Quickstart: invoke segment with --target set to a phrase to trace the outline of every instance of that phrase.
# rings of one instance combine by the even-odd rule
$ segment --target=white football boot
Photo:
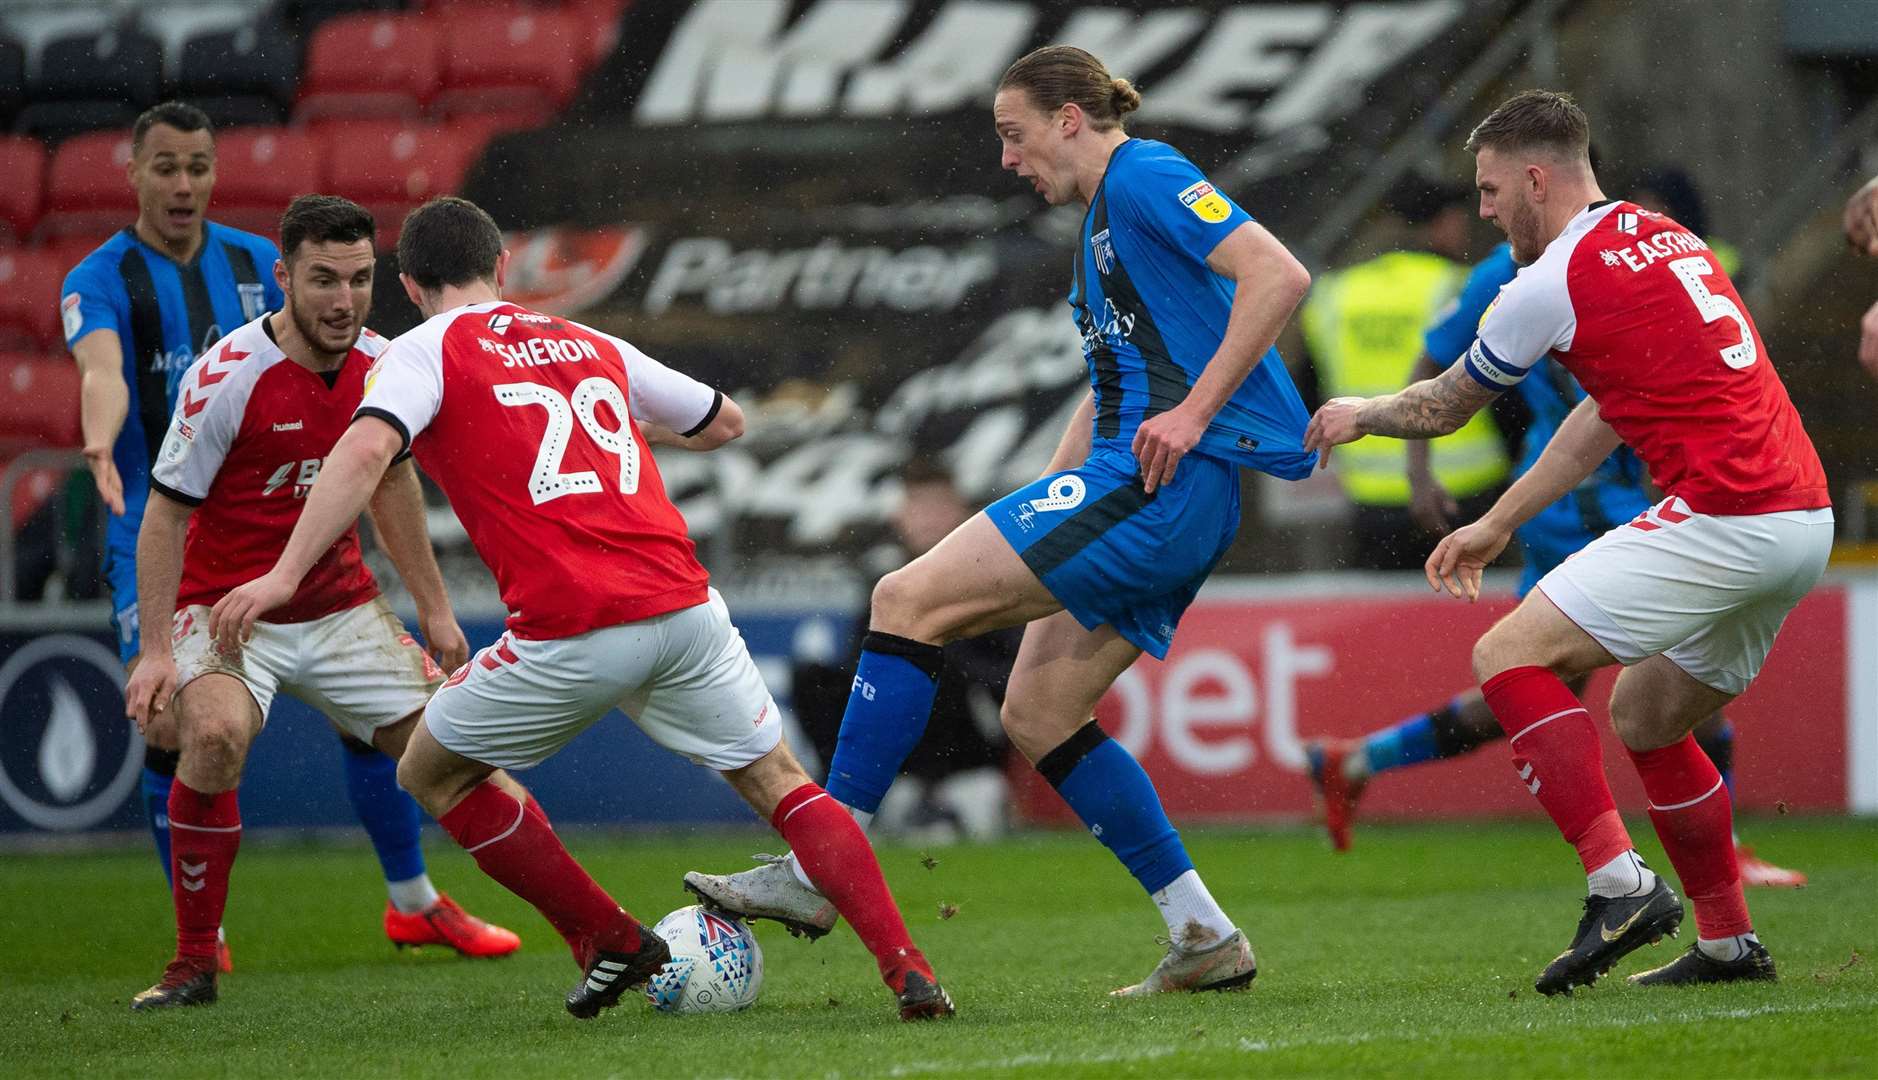
[[[836,923],[839,914],[832,902],[800,881],[786,856],[759,854],[753,857],[762,865],[730,876],[687,872],[683,880],[684,887],[711,908],[748,920],[769,919],[783,924],[792,934],[814,940],[828,933]]]
[[[1129,997],[1175,992],[1223,991],[1248,988],[1257,972],[1254,954],[1243,932],[1236,929],[1232,935],[1216,943],[1209,941],[1197,942],[1197,948],[1169,941],[1167,954],[1146,979],[1139,983],[1112,991],[1110,996]]]

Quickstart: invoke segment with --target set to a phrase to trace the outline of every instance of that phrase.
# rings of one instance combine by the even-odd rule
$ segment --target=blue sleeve
[[[1423,335],[1426,354],[1442,367],[1449,366],[1466,352],[1472,344],[1485,313],[1502,287],[1517,274],[1517,266],[1502,247],[1474,268],[1457,298],[1444,309]]]
[[[281,311],[285,306],[285,297],[276,280],[274,266],[279,259],[278,249],[269,239],[259,236],[251,236],[253,253],[263,284],[264,305],[269,312]]]
[[[1215,188],[1194,165],[1179,157],[1158,157],[1138,164],[1129,163],[1126,173],[1105,188],[1112,215],[1119,214],[1173,250],[1201,263],[1226,236],[1252,218],[1226,195]]]
[[[60,293],[60,312],[62,329],[68,348],[95,330],[111,330],[125,338],[128,318],[128,302],[121,277],[104,260],[88,258],[82,261],[67,274]]]

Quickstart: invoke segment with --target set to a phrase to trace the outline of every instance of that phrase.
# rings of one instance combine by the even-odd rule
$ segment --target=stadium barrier
[[[1417,583],[1367,574],[1214,581],[1190,611],[1166,663],[1145,660],[1125,674],[1097,711],[1107,730],[1142,758],[1177,820],[1299,819],[1310,811],[1310,791],[1302,771],[1304,740],[1321,735],[1356,735],[1467,688],[1470,644],[1514,602],[1502,591],[1469,605],[1430,595]],[[143,747],[122,718],[122,679],[101,606],[56,609],[0,608],[0,834],[139,829],[135,792]],[[1817,589],[1790,618],[1759,682],[1728,712],[1737,724],[1737,801],[1748,810],[1878,814],[1878,575],[1840,576]],[[655,746],[616,712],[525,778],[559,822],[624,825],[756,822],[716,776]],[[243,820],[256,827],[352,826],[337,741],[319,715],[282,696],[254,748],[242,792]],[[1404,818],[1533,815],[1538,807],[1512,779],[1503,751],[1490,747],[1466,760],[1403,772],[1377,782],[1364,803],[1371,815]],[[741,606],[732,593],[731,607],[754,656],[787,712],[789,658],[802,642],[844,641],[855,612],[809,606]],[[1018,812],[1032,822],[1066,822],[1061,801],[1027,768],[1015,768]],[[1642,809],[1642,794],[1616,740],[1605,733],[1607,765],[1621,807]],[[500,634],[498,614],[465,615],[465,632],[480,647]],[[1601,719],[1611,674],[1594,681],[1590,702]]]

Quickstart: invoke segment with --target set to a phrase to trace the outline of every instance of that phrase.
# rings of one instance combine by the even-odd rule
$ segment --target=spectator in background
[[[1008,817],[1008,786],[1002,769],[1008,746],[998,716],[1022,632],[1013,628],[951,643],[943,648],[943,666],[930,723],[875,819],[874,828],[928,842],[991,838],[1003,833]],[[903,500],[890,519],[897,542],[868,563],[869,584],[926,552],[978,511],[958,490],[949,471],[931,460],[915,458],[902,470]],[[831,761],[866,626],[859,622],[838,658],[799,648],[793,666],[792,701],[799,723],[823,762]]]
[[[1843,227],[1848,241],[1854,249],[1865,255],[1878,258],[1878,177],[1873,177],[1848,199],[1843,215]],[[1878,302],[1874,302],[1861,319],[1861,338],[1858,356],[1861,363],[1874,378],[1878,378]]]
[[[1692,177],[1681,167],[1673,165],[1657,165],[1643,172],[1632,185],[1631,201],[1647,210],[1667,215],[1708,243],[1723,271],[1732,278],[1740,274],[1740,253],[1734,246],[1712,234],[1704,200]]]
[[[1472,216],[1470,189],[1410,175],[1388,195],[1383,206],[1412,227],[1413,248],[1390,252],[1330,274],[1320,275],[1302,311],[1301,323],[1320,398],[1392,393],[1414,380],[1423,351],[1423,332],[1456,297],[1469,271],[1465,260]],[[1366,438],[1337,449],[1335,471],[1355,509],[1356,566],[1372,569],[1402,570],[1420,568],[1434,537],[1410,513],[1407,445],[1397,440]],[[1431,474],[1471,517],[1484,510],[1508,473],[1509,456],[1493,417],[1482,410],[1459,431],[1430,443]]]

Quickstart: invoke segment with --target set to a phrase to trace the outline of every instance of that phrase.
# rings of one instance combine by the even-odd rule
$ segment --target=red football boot
[[[1807,875],[1802,872],[1781,867],[1756,856],[1752,848],[1738,843],[1736,853],[1742,883],[1746,886],[1798,888],[1803,887],[1808,883]]]
[[[1362,744],[1354,740],[1328,739],[1314,741],[1307,746],[1307,767],[1310,778],[1322,797],[1324,819],[1334,850],[1341,852],[1349,849],[1351,842],[1351,829],[1356,805],[1366,785],[1366,780],[1351,781],[1345,777],[1344,763],[1350,754],[1362,752]]]
[[[464,956],[486,958],[510,955],[520,947],[519,937],[510,930],[487,923],[465,911],[446,895],[440,895],[437,901],[424,911],[412,914],[400,913],[388,901],[384,918],[385,934],[398,948],[415,947],[439,944],[448,946]]]
[[[230,974],[233,970],[232,953],[223,932],[218,928],[216,955],[216,965],[220,974]]]

